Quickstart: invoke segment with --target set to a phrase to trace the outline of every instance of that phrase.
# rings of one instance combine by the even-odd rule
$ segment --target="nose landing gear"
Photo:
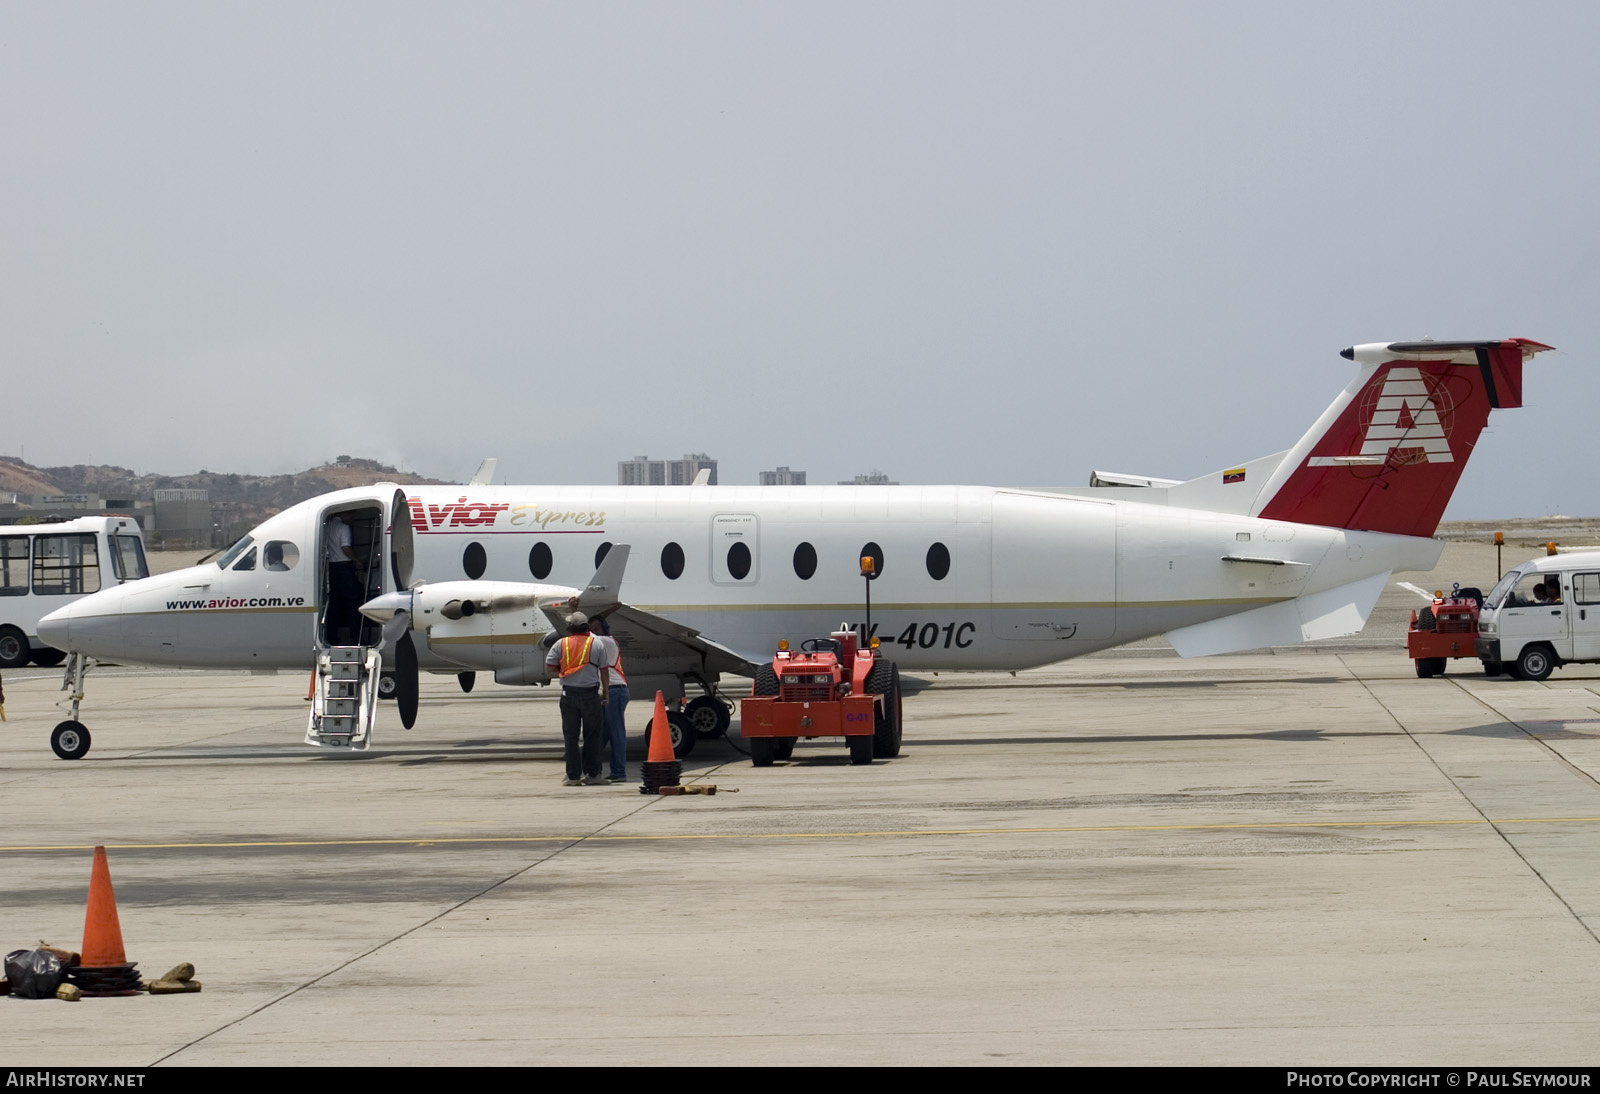
[[[51,748],[59,758],[67,760],[78,760],[88,753],[92,738],[87,728],[78,720],[80,703],[84,697],[84,679],[90,667],[90,660],[81,654],[73,653],[68,660],[63,679],[61,690],[69,692],[70,718],[58,724],[51,734]]]

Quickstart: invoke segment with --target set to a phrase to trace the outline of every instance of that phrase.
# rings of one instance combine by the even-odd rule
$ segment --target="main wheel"
[[[883,696],[882,710],[875,707],[875,731],[873,737],[873,755],[878,758],[892,758],[898,756],[902,741],[902,695],[899,669],[893,662],[881,659],[876,661],[865,682],[865,692]]]
[[[849,750],[850,764],[855,765],[871,764],[874,753],[874,735],[860,734],[846,737]]]
[[[68,760],[80,759],[89,752],[91,741],[90,732],[78,721],[68,720],[57,724],[51,736],[51,747],[58,757]]]
[[[25,634],[17,627],[10,625],[0,626],[0,669],[12,669],[24,667],[30,659],[30,647]]]
[[[462,672],[457,674],[458,683],[463,693],[471,693],[475,684],[476,672]]]
[[[682,760],[693,751],[697,738],[692,724],[687,717],[680,712],[668,710],[667,721],[675,758]],[[655,728],[652,720],[646,731],[646,758],[649,754],[649,739]]]
[[[66,657],[65,652],[46,646],[42,646],[31,650],[31,661],[38,666],[48,668],[58,666]]]
[[[731,711],[723,701],[713,696],[705,695],[692,700],[685,706],[684,713],[691,722],[699,739],[710,739],[723,736],[731,725]]]
[[[1517,668],[1522,678],[1534,681],[1541,681],[1549,677],[1555,666],[1554,658],[1549,648],[1543,645],[1529,645],[1524,648],[1518,658]]]
[[[746,739],[750,749],[750,754],[753,765],[757,767],[766,767],[772,765],[775,757],[773,743],[774,739],[769,737],[754,737]]]
[[[780,738],[769,738],[772,745],[772,754],[775,759],[781,761],[787,761],[791,759],[797,740],[793,737],[784,737]]]
[[[397,694],[397,684],[394,672],[382,672],[379,679],[378,690],[378,697],[382,700],[394,700]]]

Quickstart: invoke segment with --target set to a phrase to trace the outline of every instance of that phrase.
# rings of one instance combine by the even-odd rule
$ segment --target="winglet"
[[[577,608],[591,616],[613,609],[620,604],[620,588],[630,552],[630,544],[612,544],[591,580],[579,596]]]

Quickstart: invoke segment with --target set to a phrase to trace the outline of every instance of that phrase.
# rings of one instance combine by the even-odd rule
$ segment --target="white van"
[[[1484,600],[1475,650],[1488,675],[1497,675],[1503,670],[1517,679],[1544,680],[1555,667],[1571,662],[1600,662],[1600,550],[1536,558],[1505,574]]]
[[[149,576],[140,527],[132,518],[100,516],[33,525],[0,525],[0,669],[19,668],[31,661],[46,668],[60,663],[65,654],[37,640],[37,622],[45,615],[78,598],[108,586]]]

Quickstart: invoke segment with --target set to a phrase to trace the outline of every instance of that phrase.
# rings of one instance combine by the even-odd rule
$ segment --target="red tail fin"
[[[1432,536],[1492,409],[1521,406],[1523,362],[1549,346],[1523,339],[1483,342],[1419,342],[1363,345],[1342,352],[1366,367],[1282,462],[1264,491],[1259,516],[1269,519],[1415,536]]]

